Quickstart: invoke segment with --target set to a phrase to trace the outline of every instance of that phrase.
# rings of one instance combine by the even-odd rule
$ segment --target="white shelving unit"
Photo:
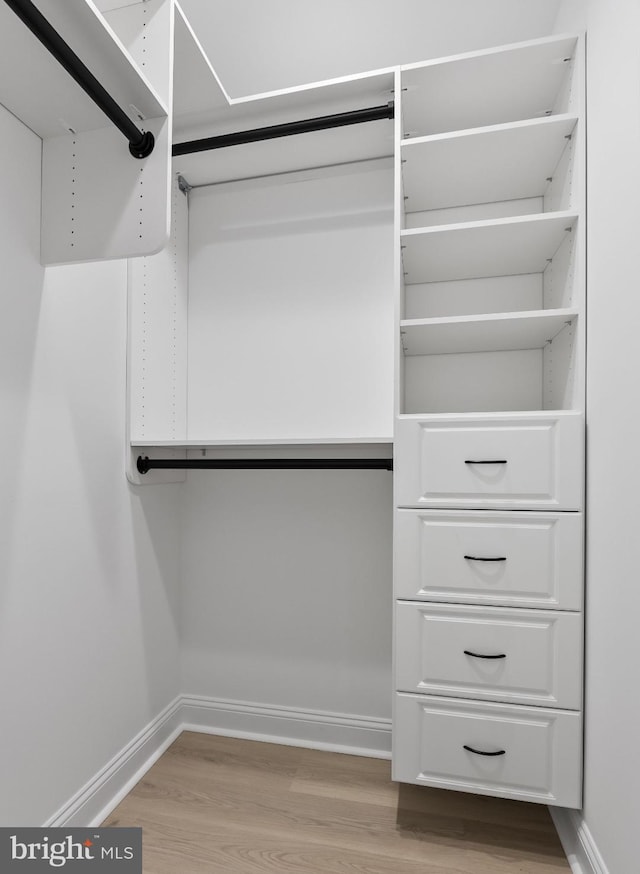
[[[585,243],[584,212],[584,46],[581,37],[558,37],[402,68],[397,93],[396,209],[398,296],[398,361],[395,451],[396,489],[395,584],[397,611],[393,772],[397,780],[579,808],[581,799],[580,753],[582,629],[581,607],[583,466]],[[498,702],[530,703],[534,672],[540,671],[538,772],[517,783],[531,749],[524,707],[498,713]],[[532,582],[527,567],[534,549],[563,561]],[[572,685],[569,696],[555,694],[560,676]],[[542,527],[535,528],[534,509],[550,512]],[[525,606],[546,606],[556,613],[521,609]],[[572,631],[560,641],[562,624]]]
[[[170,0],[152,0],[103,14],[91,0],[35,0],[38,9],[139,128],[152,131],[157,142],[150,157],[138,161],[129,154],[127,142],[67,72],[58,63],[6,4],[0,6],[0,102],[43,139],[43,179],[41,257],[44,264],[136,256],[158,250],[167,242],[169,218],[170,107],[173,10]],[[121,31],[111,25],[126,20],[126,25]]]

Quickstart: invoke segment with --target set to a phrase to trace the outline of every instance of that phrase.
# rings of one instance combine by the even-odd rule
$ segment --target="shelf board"
[[[356,446],[360,445],[385,446],[393,442],[393,436],[382,436],[380,437],[348,437],[326,438],[282,438],[278,439],[266,438],[258,438],[254,439],[242,438],[235,440],[196,439],[174,440],[132,440],[130,446],[135,447],[145,448],[200,449],[254,449],[263,447],[268,448],[312,447],[319,446],[329,447],[334,446]]]
[[[405,355],[418,355],[523,350],[542,348],[579,315],[577,309],[564,309],[442,318],[405,320],[400,323]]]
[[[542,272],[577,220],[577,214],[569,212],[552,212],[543,214],[404,230],[401,234],[405,280],[408,284]]]
[[[175,8],[174,82],[173,101],[173,111],[179,125],[180,117],[193,115],[204,112],[223,109],[229,106],[230,100],[183,11],[176,1]]]
[[[560,115],[552,117],[518,122],[403,141],[402,152],[405,211],[412,212],[542,196],[548,184],[548,178],[552,176],[577,120],[575,116]]]
[[[403,103],[404,134],[421,136],[543,116],[552,111],[568,67],[564,59],[572,57],[578,37],[559,36],[511,46],[402,67]]]
[[[110,127],[111,123],[102,112],[5,3],[0,3],[0,102],[35,133],[44,138],[64,135],[71,128],[77,132]],[[167,108],[154,91],[96,7],[88,0],[37,0],[39,10],[71,47],[125,112],[131,112],[131,119],[138,123],[130,104],[134,104],[147,119],[159,118],[167,115]]]
[[[385,120],[268,140],[182,156],[174,159],[174,170],[181,173],[191,185],[215,184],[314,168],[391,157],[394,152],[394,121]],[[390,99],[393,86],[393,72],[384,72],[331,81],[274,93],[230,100],[229,106],[211,107],[208,111],[177,117],[173,142],[179,142],[386,104]]]

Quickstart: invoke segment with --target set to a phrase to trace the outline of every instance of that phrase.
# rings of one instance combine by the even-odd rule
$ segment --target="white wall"
[[[640,297],[638,293],[638,205],[640,198],[640,61],[637,37],[640,32],[640,6],[636,1],[564,0],[557,22],[557,31],[587,27],[588,219],[587,424],[587,546],[585,769],[584,811],[577,822],[599,874],[626,874],[638,870],[637,826],[640,819],[640,801],[636,787],[640,773],[640,700],[637,693],[637,647],[640,592],[637,581],[638,496],[640,492],[640,471],[636,458],[640,430],[638,332],[640,324]]]
[[[189,196],[189,328],[188,433],[190,440],[309,439],[393,439],[393,168],[347,173],[342,167],[315,178],[276,177],[271,180],[200,188]]]
[[[315,3],[310,0],[180,0],[228,93],[233,97],[263,92],[365,71],[540,37],[550,33],[561,0],[345,0],[325,0]]]
[[[0,160],[4,169],[0,208],[0,253],[3,277],[0,298],[0,378],[2,407],[0,513],[0,698],[3,704],[0,726],[0,824],[38,825],[47,820],[178,694],[178,527],[176,493],[160,486],[137,494],[124,480],[125,422],[126,263],[122,262],[43,270],[38,263],[41,141],[0,107]]]
[[[392,476],[386,471],[316,471],[218,471],[189,473],[184,495],[183,563],[183,691],[188,694],[320,711],[384,718],[391,717],[391,568]]]

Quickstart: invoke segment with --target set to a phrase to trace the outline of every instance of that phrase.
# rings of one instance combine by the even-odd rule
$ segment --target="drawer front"
[[[555,710],[479,703],[421,696],[397,694],[394,709],[394,733],[393,780],[576,808],[581,806],[582,727],[580,714]]]
[[[539,416],[443,418],[437,419],[398,419],[395,473],[397,506],[444,506],[580,510],[582,505],[584,463],[583,427],[581,414]]]
[[[574,610],[582,609],[583,549],[583,518],[581,513],[550,514],[519,512],[492,513],[480,511],[474,512],[395,510],[394,559],[395,597],[401,599],[494,604],[510,606]]]
[[[578,613],[500,608],[465,607],[399,602],[396,606],[396,688],[401,691],[453,696],[579,710],[582,702],[582,616]]]

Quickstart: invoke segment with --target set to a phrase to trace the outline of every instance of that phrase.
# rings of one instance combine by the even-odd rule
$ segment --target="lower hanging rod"
[[[154,149],[154,138],[151,132],[142,132],[122,109],[39,10],[30,0],[5,0],[5,2],[68,73],[128,140],[130,153],[135,157],[140,159],[148,157]]]
[[[172,148],[172,156],[179,156],[237,145],[328,129],[350,125],[394,118],[394,101],[384,105],[307,119],[205,138],[174,144]]]
[[[368,469],[393,470],[393,458],[324,458],[320,459],[290,458],[255,459],[216,459],[210,458],[188,459],[151,459],[146,456],[138,456],[136,464],[138,472],[143,475],[154,469],[185,469],[189,470],[224,469],[346,469],[364,470]]]

